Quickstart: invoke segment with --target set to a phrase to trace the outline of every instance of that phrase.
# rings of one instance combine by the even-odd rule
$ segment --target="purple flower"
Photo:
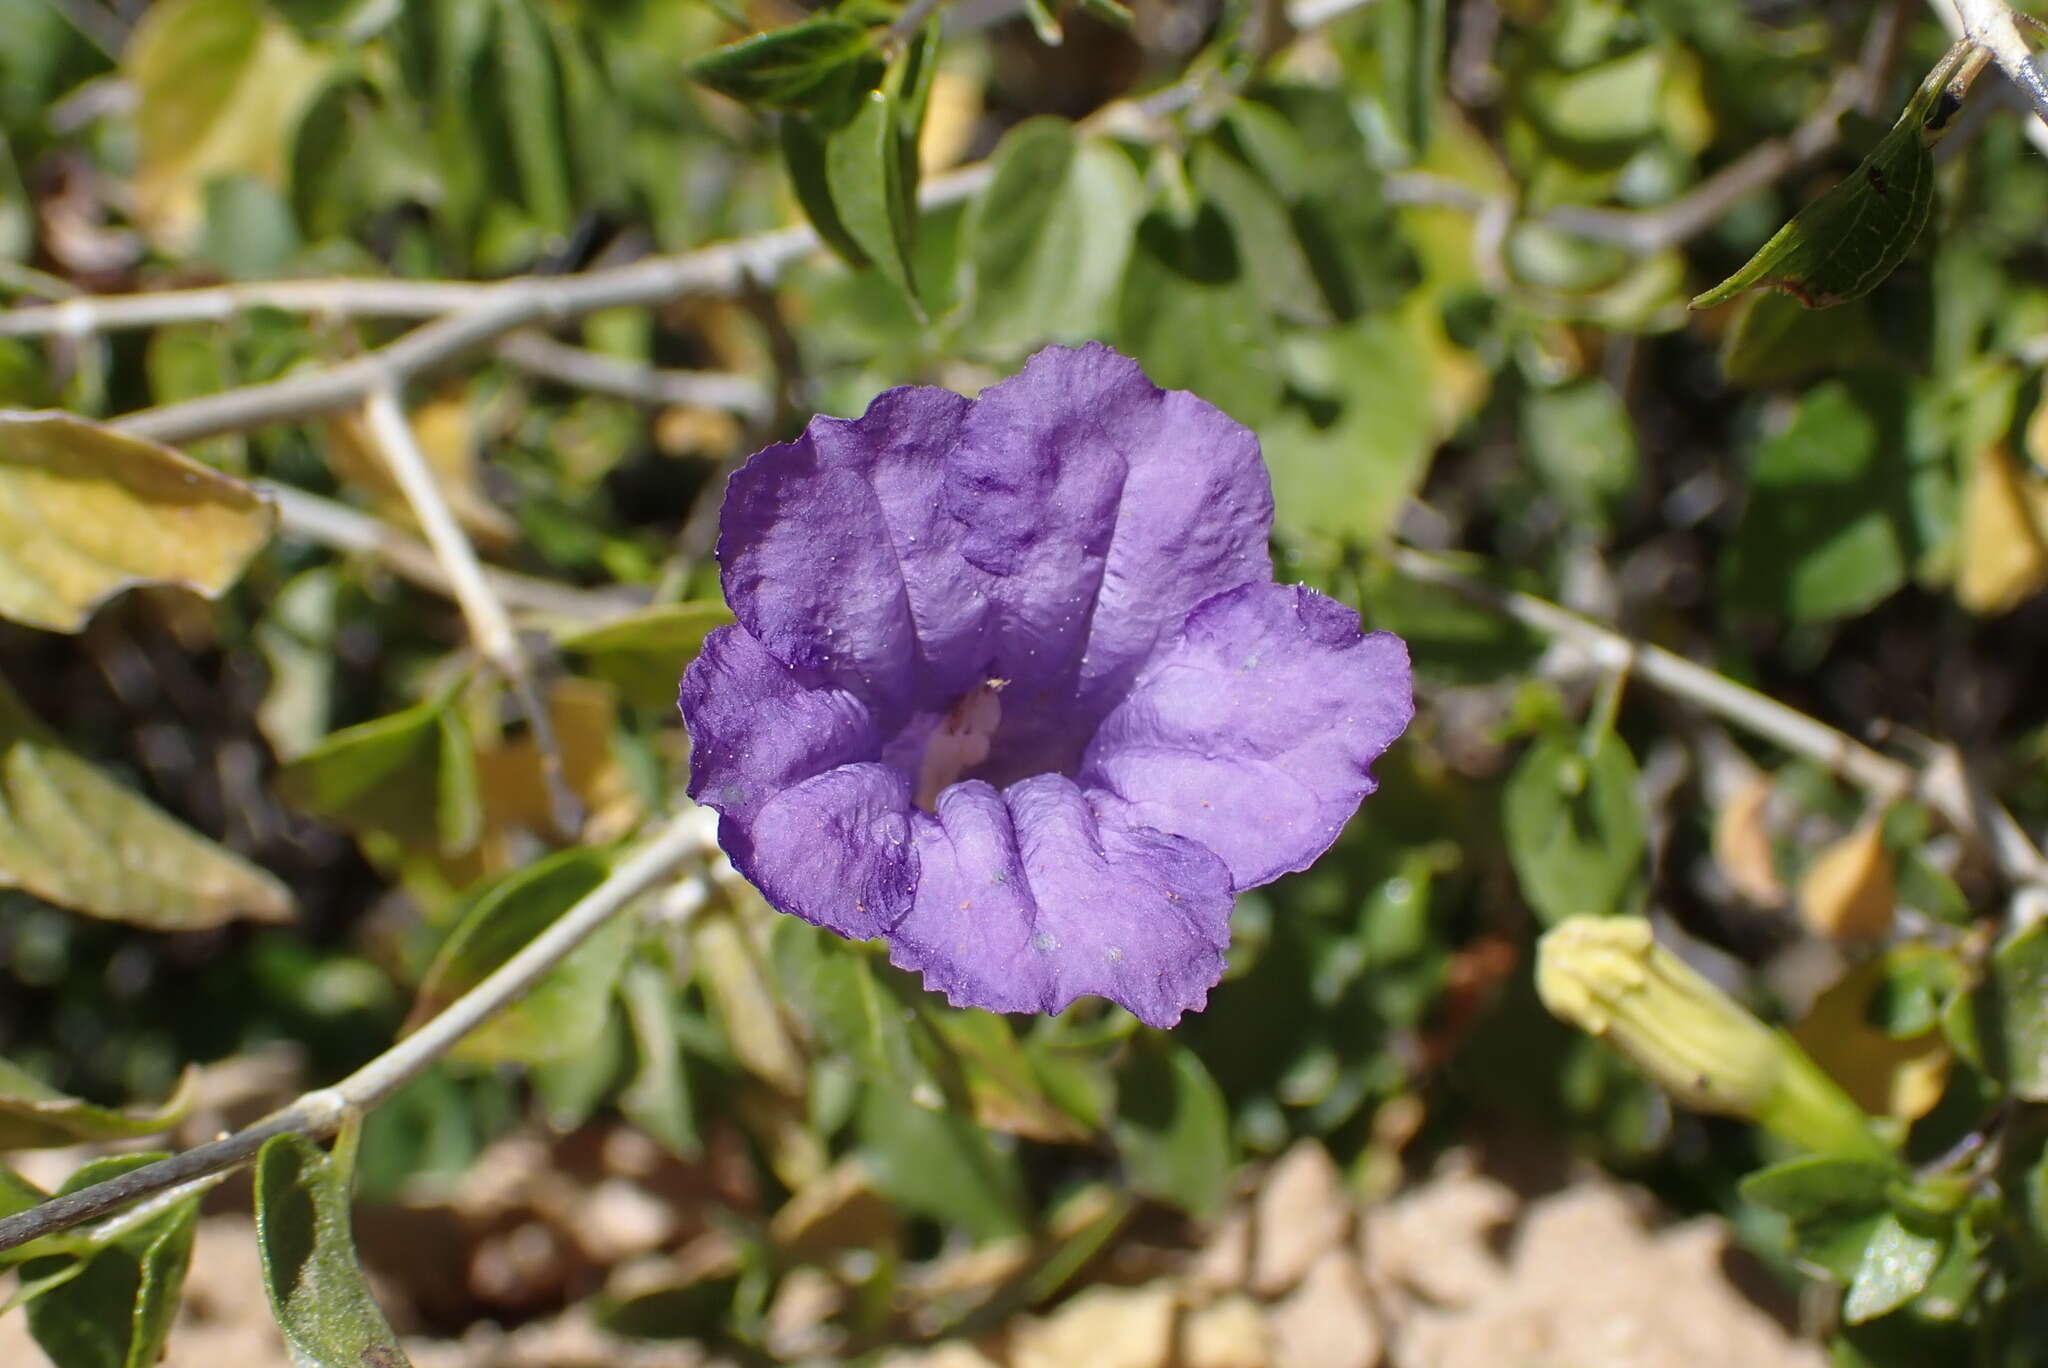
[[[1274,506],[1254,434],[1191,394],[1156,389],[1132,360],[1097,344],[1046,350],[974,401],[935,387],[884,392],[859,420],[814,419],[799,439],[757,452],[729,482],[718,553],[737,625],[714,631],[682,679],[681,708],[693,741],[690,795],[719,812],[719,844],[775,907],[850,938],[886,937],[891,958],[959,1005],[1055,1013],[1086,993],[1107,996],[1158,1027],[1201,1005],[1223,971],[1234,894],[1312,864],[1376,785],[1369,768],[1413,715],[1406,646],[1390,633],[1362,634],[1356,612],[1307,588],[1273,583],[1267,545]]]

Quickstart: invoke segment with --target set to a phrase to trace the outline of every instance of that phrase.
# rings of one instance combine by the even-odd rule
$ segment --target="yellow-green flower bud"
[[[1866,1117],[1787,1035],[1766,1025],[1654,939],[1649,923],[1641,918],[1578,916],[1548,931],[1539,944],[1535,986],[1550,1013],[1610,1044],[1682,1104],[1696,1110],[1748,1119],[1805,1147],[1822,1152],[1891,1158],[1890,1151],[1871,1130]]]

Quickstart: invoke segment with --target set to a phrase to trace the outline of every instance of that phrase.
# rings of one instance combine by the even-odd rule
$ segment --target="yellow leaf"
[[[97,917],[164,931],[206,929],[236,918],[280,922],[291,916],[291,896],[274,877],[182,824],[63,745],[4,683],[0,683],[0,886],[20,888],[56,904]]]
[[[1713,834],[1713,849],[1716,861],[1732,886],[1745,899],[1762,907],[1777,907],[1786,900],[1786,888],[1777,874],[1764,810],[1773,788],[1768,776],[1759,774],[1749,781],[1717,812]]]
[[[1873,814],[1846,836],[1823,850],[1806,870],[1799,883],[1798,904],[1801,919],[1810,931],[1833,940],[1873,940],[1883,938],[1891,928],[1896,903],[1893,861],[1882,840],[1881,814]]]
[[[253,489],[164,447],[123,435],[65,414],[0,413],[0,616],[57,632],[78,632],[101,601],[131,585],[154,582],[178,583],[211,597],[225,591],[272,532],[275,512]]]
[[[958,163],[971,144],[983,110],[982,84],[976,75],[947,65],[934,74],[926,116],[918,141],[918,155],[921,172],[926,175],[936,174]]]
[[[2045,493],[2029,488],[2032,483],[2002,445],[1983,449],[1973,464],[1963,496],[1955,589],[1958,601],[1970,612],[1988,616],[2007,612],[2048,584],[2048,544],[2044,544],[2040,501]],[[2030,444],[2040,416],[2029,423]]]
[[[189,249],[201,226],[201,197],[209,180],[239,172],[281,187],[288,147],[300,116],[328,69],[329,59],[306,48],[283,20],[255,0],[164,0],[146,10],[123,57],[123,69],[140,98],[136,121],[140,144],[134,191],[136,219],[158,246],[174,253]]]
[[[548,694],[548,707],[562,761],[564,782],[583,804],[588,815],[583,833],[554,833],[579,837],[587,843],[600,843],[627,834],[642,816],[642,805],[611,744],[617,701],[614,690],[599,681],[569,677],[558,680]],[[486,842],[501,841],[512,827],[539,833],[553,832],[553,809],[537,745],[529,732],[509,741],[478,747],[477,767],[483,798]]]
[[[808,1078],[803,1058],[776,1001],[755,949],[739,922],[729,914],[697,917],[690,931],[701,978],[717,1010],[734,1054],[743,1067],[787,1098],[804,1097]]]
[[[1926,1114],[1938,1102],[1946,1085],[1952,1055],[1939,1027],[1908,1038],[1896,1038],[1871,1023],[1869,1009],[1873,995],[1885,984],[1889,970],[1887,959],[1877,957],[1858,966],[1818,997],[1804,1019],[1791,1031],[1795,1039],[1864,1111],[1910,1121]]]

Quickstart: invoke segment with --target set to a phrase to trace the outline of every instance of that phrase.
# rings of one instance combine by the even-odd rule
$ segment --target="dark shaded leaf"
[[[590,673],[613,686],[623,698],[654,710],[676,708],[676,688],[684,670],[714,630],[733,622],[733,610],[715,602],[689,602],[685,604],[659,604],[598,625],[570,631],[557,640],[562,650],[581,655]]]
[[[982,1240],[1021,1233],[1026,1223],[1023,1186],[1014,1155],[996,1144],[985,1130],[955,1111],[930,1109],[884,1088],[865,1089],[858,1120],[859,1151],[877,1188],[908,1209],[956,1225]]]
[[[1825,621],[1861,613],[1903,585],[1914,551],[1912,518],[1906,502],[1908,473],[1898,437],[1902,420],[1897,390],[1856,389],[1830,381],[1806,392],[1789,427],[1763,443],[1756,454],[1747,508],[1720,569],[1731,607],[1798,622]]]
[[[18,1270],[24,1283],[51,1282],[27,1307],[29,1330],[57,1368],[152,1368],[162,1356],[190,1258],[197,1222],[198,1198],[186,1198],[87,1253],[31,1259]],[[58,1190],[59,1195],[77,1191],[166,1156],[140,1153],[96,1160],[77,1171]],[[75,1260],[84,1265],[70,1273]]]
[[[177,1124],[193,1108],[198,1080],[197,1072],[187,1069],[170,1098],[152,1107],[122,1110],[106,1108],[62,1094],[8,1061],[0,1058],[0,1150],[58,1146],[83,1141],[129,1139],[156,1134]],[[0,1187],[0,1207],[9,1200],[4,1187]]]
[[[481,833],[482,814],[473,747],[450,690],[409,709],[335,732],[280,772],[278,786],[287,802],[336,821],[360,834],[388,833],[406,845],[457,853],[473,846]]]
[[[847,67],[876,52],[870,29],[844,19],[822,15],[729,44],[689,64],[686,74],[724,95],[769,110],[804,110],[834,95],[833,82]]]
[[[1147,1036],[1136,1038],[1118,1077],[1117,1107],[1110,1129],[1131,1190],[1181,1208],[1199,1219],[1213,1219],[1222,1209],[1235,1156],[1226,1100],[1198,1057],[1172,1039]]]

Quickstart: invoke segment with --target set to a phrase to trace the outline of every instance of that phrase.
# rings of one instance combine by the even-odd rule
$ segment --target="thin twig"
[[[139,433],[178,432],[162,440],[189,440],[183,429],[195,424],[229,422],[196,435],[229,431],[245,409],[257,425],[352,407],[373,388],[379,363],[408,379],[518,326],[577,317],[606,308],[654,304],[689,294],[731,294],[750,278],[766,282],[820,243],[810,227],[798,225],[735,241],[570,276],[524,276],[493,283],[347,278],[258,282],[113,296],[82,296],[0,312],[0,337],[81,336],[185,322],[219,322],[260,307],[334,318],[369,317],[435,319],[493,304],[505,310],[480,337],[442,334],[399,352],[394,347],[333,369],[231,393],[240,396],[267,391],[264,399],[238,398],[226,415],[203,407],[180,413],[180,406],[130,415]],[[985,187],[991,169],[984,161],[927,181],[918,198],[926,211],[957,204]],[[1286,10],[1292,27],[1305,33],[1376,0],[1298,0]],[[1189,104],[1195,93],[1182,82],[1143,100],[1114,102],[1090,123],[1102,128],[1105,115],[1140,107],[1156,117]],[[324,388],[276,390],[308,380],[319,380]]]
[[[1436,557],[1407,547],[1391,552],[1393,566],[1410,578],[1447,587],[1550,637],[1573,642],[1605,669],[1620,671],[1705,708],[1788,751],[1813,761],[1886,802],[1912,795],[1929,804],[1958,832],[1979,835],[2006,880],[2019,885],[2048,883],[2048,860],[2004,807],[1960,784],[1936,782],[1937,775],[1881,754],[1831,726],[1659,646],[1635,641],[1539,597],[1498,587],[1464,573]]]
[[[431,591],[453,597],[453,582],[429,546],[377,518],[349,506],[287,486],[258,481],[255,486],[276,506],[281,534],[350,554],[375,557],[401,576]],[[646,607],[647,595],[626,586],[586,590],[486,565],[481,570],[491,592],[509,609],[554,618],[596,623]]]
[[[510,684],[532,729],[557,829],[567,836],[581,827],[580,806],[568,788],[548,709],[534,682],[533,671],[504,606],[485,577],[475,549],[460,526],[391,386],[373,390],[365,407],[366,430],[375,448],[403,493],[447,576],[478,653],[501,673]]]
[[[473,306],[499,286],[485,283],[362,278],[269,281],[114,295],[73,295],[54,303],[20,307],[0,314],[0,337],[81,336],[191,322],[220,322],[263,308],[330,318],[374,317],[431,318]]]
[[[1990,52],[2002,71],[2025,95],[2044,124],[2048,126],[2048,85],[2028,43],[2020,32],[2020,18],[2006,0],[1952,0],[1965,37]]]
[[[610,308],[650,305],[692,293],[732,294],[748,279],[770,280],[820,243],[809,226],[795,226],[677,256],[650,258],[630,265],[564,277],[523,277],[485,288],[477,303],[409,333],[383,347],[325,369],[303,371],[282,379],[126,415],[110,423],[118,430],[172,444],[353,408],[381,386],[430,374],[524,326],[578,317]],[[933,180],[920,198],[927,209],[966,199],[986,184],[990,172],[985,162]]]
[[[461,1039],[524,994],[599,928],[685,863],[711,850],[707,812],[693,807],[669,822],[654,839],[619,865],[608,878],[486,978],[415,1031],[334,1086],[308,1093],[274,1114],[238,1132],[0,1220],[0,1252],[96,1219],[128,1204],[252,1161],[266,1139],[289,1132],[319,1139],[334,1133],[344,1116],[375,1106],[452,1049]]]
[[[1953,35],[1965,38],[1991,53],[2001,70],[2032,105],[2037,117],[2026,121],[2025,133],[2037,149],[2048,155],[2048,85],[2020,29],[2020,18],[2004,0],[1929,0],[1938,16]]]
[[[773,397],[764,384],[744,375],[662,369],[630,362],[560,342],[539,332],[519,332],[508,337],[496,347],[497,355],[522,371],[576,388],[611,395],[647,405],[687,405],[728,410],[756,422],[766,417],[773,407]]]

